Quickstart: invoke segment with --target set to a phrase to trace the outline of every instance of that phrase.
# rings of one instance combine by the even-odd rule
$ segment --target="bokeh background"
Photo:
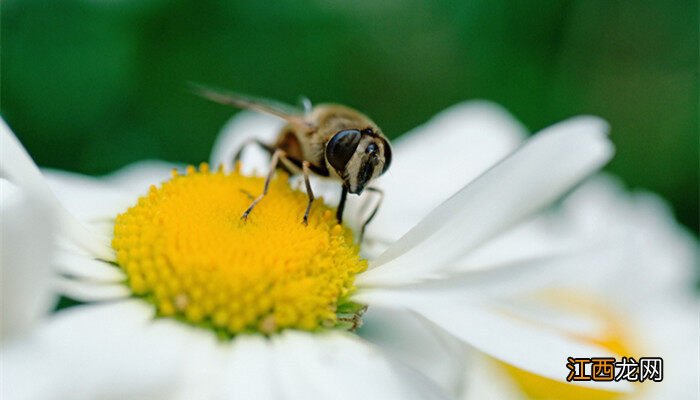
[[[203,0],[2,0],[1,11],[2,42],[0,110],[39,165],[93,174],[103,174],[139,159],[153,158],[194,163],[206,160],[218,130],[233,111],[192,96],[185,89],[187,81],[195,81],[295,103],[301,94],[315,101],[345,102],[368,113],[394,138],[452,103],[482,97],[502,104],[533,131],[573,115],[587,113],[597,114],[611,122],[618,155],[607,169],[622,176],[631,187],[652,189],[671,201],[680,220],[694,230],[698,230],[698,0],[547,0],[516,2],[504,0],[428,1],[410,0],[303,1],[281,0],[276,2]]]

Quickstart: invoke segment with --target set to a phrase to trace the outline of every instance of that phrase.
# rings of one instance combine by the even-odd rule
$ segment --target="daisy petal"
[[[167,337],[165,344],[156,344],[169,352],[179,354],[181,358],[179,366],[169,366],[179,370],[178,381],[174,391],[176,395],[168,397],[177,400],[185,400],[197,398],[210,399],[226,398],[226,388],[227,384],[225,374],[226,363],[228,359],[227,354],[230,350],[230,344],[221,342],[211,332],[186,325],[176,321],[158,320],[154,326],[149,327],[148,335],[157,343]],[[153,331],[157,325],[158,331]]]
[[[40,337],[49,338],[53,336],[61,336],[62,332],[92,330],[99,326],[101,331],[117,333],[126,337],[138,331],[148,324],[153,318],[153,307],[144,301],[136,299],[127,300],[110,303],[93,304],[67,308],[58,312],[39,333]],[[99,340],[91,336],[81,339],[76,336],[70,339],[77,345],[82,340]]]
[[[551,210],[547,210],[495,237],[477,248],[450,266],[449,272],[485,270],[495,269],[528,260],[546,259],[580,250],[584,245],[574,236],[571,228],[566,222],[556,216]]]
[[[0,174],[11,182],[27,190],[53,202],[58,221],[63,233],[67,235],[78,244],[96,256],[106,260],[114,260],[114,253],[109,244],[109,240],[98,235],[88,229],[64,208],[60,204],[56,199],[49,186],[36,165],[18,140],[3,120],[0,118]]]
[[[612,145],[606,137],[607,123],[595,117],[578,117],[553,126],[536,135],[515,152],[461,190],[432,212],[372,263],[372,269],[357,278],[362,285],[393,285],[410,283],[429,276],[536,211],[548,205],[609,160],[613,153]]]
[[[434,303],[430,306],[415,306],[414,310],[438,326],[482,352],[520,369],[560,382],[566,382],[567,370],[565,366],[567,357],[614,357],[618,356],[600,346],[587,343],[575,337],[549,327],[536,324],[498,308],[486,309],[482,307],[473,307],[450,303],[445,303],[436,308]],[[571,382],[577,385],[593,387],[603,390],[620,391],[626,392],[632,390],[632,386],[627,382]]]
[[[493,359],[477,351],[471,351],[470,358],[474,364],[474,368],[466,375],[465,390],[462,397],[463,400],[492,399],[527,400],[532,400],[525,394],[524,394],[508,374],[503,366]]]
[[[270,385],[277,380],[273,373],[272,363],[273,351],[270,343],[265,337],[241,335],[231,342],[218,340],[216,336],[209,331],[192,327],[171,319],[157,319],[146,328],[142,333],[152,340],[159,350],[178,355],[180,359],[177,364],[162,367],[178,370],[178,378],[171,395],[165,398],[187,400],[191,398],[256,400],[275,399],[282,397],[277,385]]]
[[[50,194],[50,190],[41,173],[19,141],[12,132],[3,119],[0,119],[0,173],[2,173],[2,177],[26,189],[31,189],[35,192],[46,194]]]
[[[629,297],[636,299],[653,294],[667,292],[677,292],[678,288],[693,290],[693,283],[696,279],[696,267],[698,263],[698,243],[691,233],[676,223],[672,210],[664,200],[652,193],[644,192],[628,193],[620,181],[610,176],[602,175],[596,177],[572,193],[562,205],[559,218],[564,219],[575,230],[578,240],[604,244],[627,251],[626,261],[596,276],[592,274],[589,279],[596,288],[604,288],[618,296],[621,290]],[[629,282],[623,289],[618,286],[621,281]],[[634,265],[635,274],[629,274],[630,265]]]
[[[591,257],[585,257],[579,254],[567,254],[545,258],[535,258],[498,266],[497,268],[454,273],[441,277],[426,279],[416,283],[398,286],[376,287],[362,287],[352,296],[353,300],[363,304],[381,305],[395,307],[417,301],[428,301],[434,296],[438,296],[456,303],[480,303],[500,296],[515,295],[550,285],[554,282],[561,281],[570,278],[572,270],[591,261]]]
[[[576,250],[544,257],[525,259],[491,268],[450,273],[440,278],[428,279],[409,285],[361,288],[352,296],[352,300],[363,304],[381,305],[395,308],[415,304],[436,302],[474,306],[491,302],[495,300],[530,294],[536,290],[557,287],[567,287],[573,282],[576,288],[589,287],[590,275],[605,275],[606,271],[615,269],[617,264],[624,262],[626,255],[617,248],[596,248],[593,252],[589,246]]]
[[[363,325],[358,333],[363,338],[376,345],[393,358],[408,365],[425,376],[431,379],[451,395],[458,397],[462,390],[467,361],[466,348],[462,342],[429,324],[409,311],[399,309],[376,306],[374,303],[362,317]]]
[[[506,111],[498,105],[483,101],[473,101],[456,105],[438,114],[425,124],[400,137],[392,143],[393,153],[391,169],[375,184],[384,190],[385,198],[380,212],[368,227],[367,236],[393,241],[398,239],[441,203],[515,149],[526,138],[526,129]]]
[[[644,348],[652,349],[655,356],[663,357],[664,367],[670,373],[665,373],[662,382],[656,382],[646,393],[645,399],[690,399],[697,395],[697,388],[687,383],[696,381],[700,373],[700,367],[697,356],[698,344],[698,310],[700,310],[700,301],[695,293],[676,288],[676,297],[669,299],[655,299],[644,307],[635,307],[632,312],[640,314],[636,316],[638,323],[638,332],[645,332],[645,339]]]
[[[110,400],[140,398],[151,398],[160,399],[171,398],[178,379],[177,366],[181,365],[179,354],[159,344],[163,341],[146,335],[148,325],[153,317],[153,309],[145,302],[138,299],[113,303],[75,307],[62,311],[40,331],[35,345],[43,347],[44,365],[53,369],[48,376],[57,378],[52,389],[35,398],[105,399]]]
[[[369,299],[375,304],[402,309],[410,309],[480,351],[520,369],[561,382],[566,376],[565,361],[567,357],[586,357],[611,355],[609,351],[586,338],[600,337],[601,322],[587,315],[573,315],[567,308],[547,307],[547,303],[535,298],[521,296],[508,300],[494,300],[492,294],[484,294],[485,289],[473,290],[469,287],[458,288],[458,282],[451,281],[419,284],[411,290],[407,287],[391,290],[374,290],[374,295],[370,294]],[[631,388],[626,385],[615,383],[609,390],[626,391]],[[520,276],[510,276],[510,281],[520,281]],[[488,286],[482,282],[472,287]],[[549,275],[545,274],[532,272],[528,275]],[[495,282],[490,285],[497,287],[502,284]],[[597,381],[593,386],[603,389]]]
[[[222,129],[214,145],[210,162],[213,169],[221,165],[231,171],[234,156],[249,139],[258,139],[265,143],[273,143],[280,129],[285,124],[282,120],[265,115],[244,111],[231,118]],[[251,145],[243,152],[242,165],[242,172],[249,175],[255,173],[261,174],[266,172],[269,166],[270,157],[267,152],[255,145]]]
[[[63,278],[59,277],[54,279],[53,285],[56,291],[72,299],[85,302],[94,302],[128,298],[132,294],[127,286],[120,284],[108,284],[110,283],[99,284],[92,282],[85,282],[72,279]]]
[[[157,186],[161,183],[171,178],[173,169],[183,169],[182,165],[156,160],[146,160],[137,162],[129,165],[115,172],[103,177],[103,180],[111,186],[116,188],[122,193],[128,195],[133,204],[138,197],[148,193],[149,188],[152,184]]]
[[[61,251],[56,255],[56,259],[53,262],[55,267],[60,273],[82,279],[104,283],[114,283],[126,281],[126,276],[122,270],[109,263],[82,255],[74,254],[65,251]]]
[[[261,337],[248,335],[236,339],[230,352],[230,361],[225,372],[228,392],[226,398],[235,399],[250,399],[271,400],[281,398],[282,394],[277,386],[269,383],[275,379],[272,358],[272,346],[267,340]]]
[[[56,388],[62,386],[56,370],[47,362],[46,349],[29,340],[14,341],[10,344],[4,343],[0,350],[0,357],[2,370],[0,374],[0,398],[7,399],[37,400],[55,398]]]
[[[312,398],[356,399],[369,398],[392,399],[441,399],[448,398],[434,384],[411,369],[389,359],[372,346],[353,336],[337,333],[311,335],[297,332],[286,332],[274,341],[278,381],[286,398],[299,400]]]
[[[2,309],[0,316],[0,337],[3,341],[25,336],[43,315],[48,312],[54,300],[54,295],[49,291],[50,277],[49,261],[53,252],[52,239],[54,224],[53,216],[48,205],[41,202],[41,197],[27,195],[4,179],[0,179],[0,220],[0,278],[0,302]]]
[[[111,247],[109,238],[98,234],[94,231],[90,230],[73,216],[61,207],[58,215],[62,232],[79,246],[87,251],[96,257],[106,261],[116,261],[115,253]]]
[[[122,192],[98,179],[64,171],[45,169],[42,171],[47,180],[52,191],[69,212],[77,217],[82,221],[88,223],[92,221],[113,219],[118,213],[134,203],[135,199]]]

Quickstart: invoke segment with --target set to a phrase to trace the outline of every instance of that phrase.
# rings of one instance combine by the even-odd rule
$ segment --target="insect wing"
[[[303,110],[287,104],[268,99],[259,98],[229,91],[213,88],[198,84],[191,83],[190,86],[192,91],[199,96],[218,103],[243,109],[247,109],[276,116],[290,123],[308,128],[312,128],[311,124],[305,120]]]

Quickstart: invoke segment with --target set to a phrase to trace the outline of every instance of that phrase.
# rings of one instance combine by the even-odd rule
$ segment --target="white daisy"
[[[583,336],[612,350],[620,357],[663,357],[663,381],[636,384],[636,390],[622,397],[618,394],[564,385],[517,371],[487,357],[478,357],[478,374],[470,375],[466,399],[480,399],[488,392],[490,398],[517,399],[603,399],[618,398],[641,399],[693,399],[697,394],[695,382],[698,375],[697,352],[697,322],[698,298],[694,292],[694,269],[698,260],[698,245],[696,240],[676,223],[669,209],[661,199],[649,193],[628,194],[616,179],[606,176],[600,176],[576,190],[558,207],[539,216],[483,251],[477,258],[494,260],[494,256],[520,258],[527,248],[551,248],[554,242],[559,248],[573,245],[597,248],[597,253],[569,260],[565,275],[554,275],[546,291],[542,290],[509,300],[529,307],[531,318],[573,335]]]
[[[139,366],[162,356],[165,361],[153,375],[148,370],[138,375],[148,389],[168,398],[329,398],[437,398],[459,392],[459,380],[424,362],[438,353],[425,354],[425,349],[455,350],[461,342],[515,368],[557,381],[564,381],[566,356],[609,355],[606,348],[532,322],[517,310],[496,307],[487,301],[496,293],[514,293],[538,283],[529,270],[560,264],[564,254],[537,261],[525,256],[493,270],[463,269],[463,260],[550,204],[607,161],[612,154],[605,122],[593,117],[574,118],[542,131],[507,156],[516,141],[507,137],[520,129],[494,117],[502,112],[491,105],[479,103],[454,107],[395,144],[395,164],[383,183],[388,191],[385,207],[367,235],[376,248],[390,242],[368,265],[358,259],[350,230],[334,225],[331,210],[315,204],[308,228],[296,222],[303,211],[304,194],[290,191],[283,178],[277,179],[269,195],[255,211],[256,217],[244,224],[234,217],[250,192],[259,191],[261,179],[209,171],[207,165],[169,179],[158,165],[140,166],[101,180],[48,171],[51,189],[7,127],[2,126],[2,175],[14,184],[50,199],[55,195],[69,211],[54,203],[60,226],[61,251],[51,261],[59,272],[58,286],[66,295],[89,303],[63,311],[40,333],[41,342],[52,349],[71,339],[70,353],[84,342],[103,347],[93,356]],[[263,138],[274,132],[266,118],[245,115],[233,121],[239,133],[222,136],[212,162],[228,159],[237,141],[253,135]],[[106,379],[124,383],[122,367],[92,359],[83,371],[84,397],[94,397]],[[375,336],[375,345],[341,329],[355,323],[364,304],[375,314],[366,328],[402,335],[415,352]],[[630,385],[594,383],[613,391],[628,390]],[[248,154],[242,162],[248,168],[256,168],[256,155]],[[465,184],[469,183],[425,216],[425,207],[435,205]],[[457,350],[449,370],[459,371],[462,359]],[[482,141],[502,142],[503,146],[479,146]],[[30,386],[28,381],[14,381],[17,390]],[[62,383],[72,384],[64,368]],[[166,181],[159,189],[146,187]]]

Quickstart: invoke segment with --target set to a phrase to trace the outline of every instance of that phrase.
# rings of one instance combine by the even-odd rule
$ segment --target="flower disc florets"
[[[228,334],[247,332],[273,333],[288,328],[310,330],[336,326],[340,309],[347,308],[347,298],[354,289],[355,276],[366,268],[366,261],[361,259],[351,231],[336,222],[333,211],[319,199],[314,202],[307,226],[301,223],[307,200],[306,193],[291,189],[286,175],[281,174],[272,181],[268,195],[259,203],[246,221],[240,219],[242,213],[262,190],[264,179],[244,176],[239,173],[210,172],[205,163],[197,170],[189,166],[186,176],[173,173],[173,178],[158,187],[152,186],[147,195],[141,197],[136,205],[117,217],[114,229],[113,247],[117,253],[117,261],[128,277],[127,284],[135,295],[151,301],[161,316],[172,316]]]

